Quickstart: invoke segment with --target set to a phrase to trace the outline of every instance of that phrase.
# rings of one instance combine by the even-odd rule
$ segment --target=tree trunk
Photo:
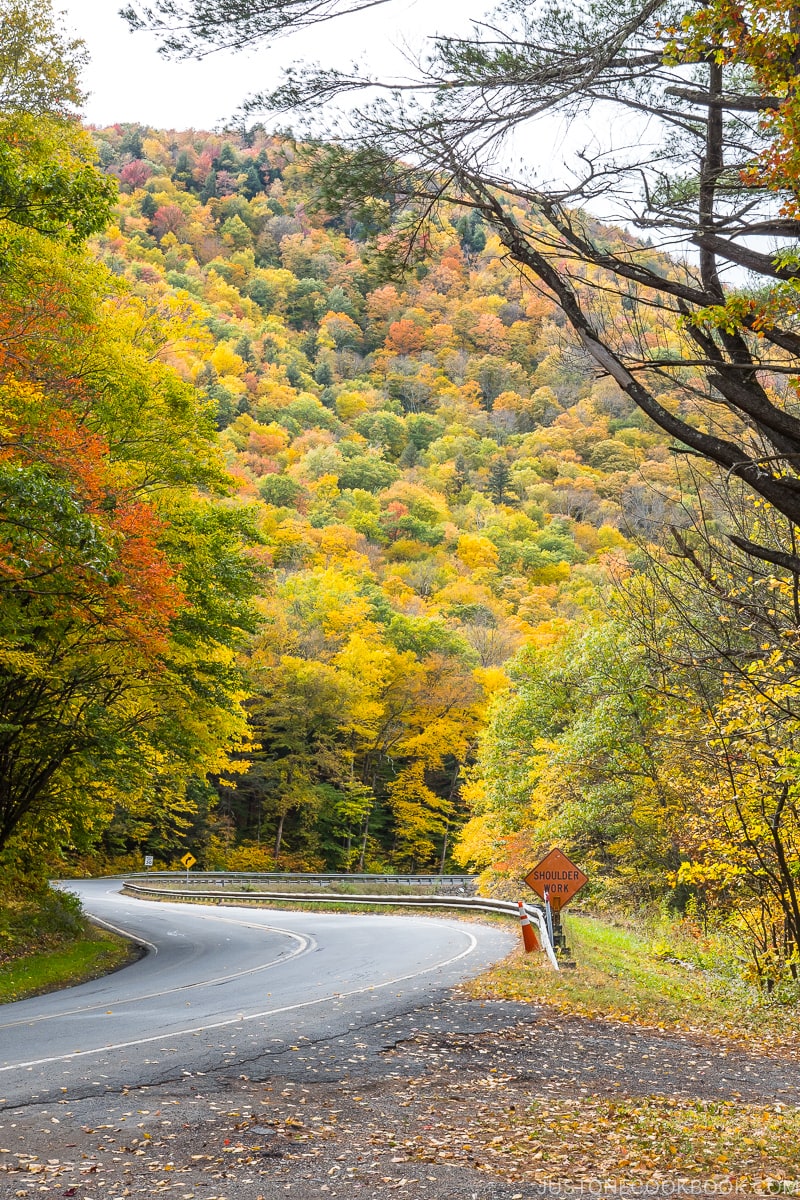
[[[276,834],[274,853],[274,866],[277,871],[279,864],[279,858],[281,847],[284,824],[286,813],[282,812],[280,816]]]
[[[445,827],[443,843],[439,867],[439,874],[441,877],[444,873],[444,869],[449,839],[450,822],[448,821]]]
[[[358,872],[363,874],[370,820],[370,813],[368,813],[365,819],[362,839],[358,867]]]
[[[444,868],[449,841],[449,834],[451,822],[448,817],[444,832],[444,837],[439,869],[439,876],[444,875]],[[455,770],[451,782],[448,797],[449,804],[452,804],[457,785],[460,775],[460,763],[456,761]]]

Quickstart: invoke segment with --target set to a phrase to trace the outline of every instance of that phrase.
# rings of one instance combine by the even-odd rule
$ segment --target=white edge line
[[[153,952],[154,956],[158,954],[158,948],[155,944],[140,936],[125,930],[97,916],[87,913],[86,918],[92,923],[117,934],[125,939],[138,945],[146,947]]]

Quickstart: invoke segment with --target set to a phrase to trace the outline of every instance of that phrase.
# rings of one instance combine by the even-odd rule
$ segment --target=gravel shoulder
[[[17,1198],[46,1196],[93,1200],[166,1195],[188,1200],[266,1200],[359,1195],[381,1198],[398,1194],[435,1200],[513,1200],[583,1191],[595,1194],[612,1184],[617,1194],[671,1193],[773,1193],[775,1179],[800,1179],[800,1069],[789,1058],[751,1054],[715,1038],[663,1032],[614,1021],[568,1017],[538,1004],[472,1000],[456,993],[444,1002],[409,1010],[390,1020],[368,1023],[332,1040],[304,1040],[201,1076],[183,1073],[173,1058],[156,1085],[120,1091],[107,1089],[99,1078],[86,1095],[69,1095],[54,1104],[0,1112],[0,1195]]]

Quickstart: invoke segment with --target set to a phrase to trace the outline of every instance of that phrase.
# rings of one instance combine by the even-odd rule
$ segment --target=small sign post
[[[146,869],[153,867],[154,861],[154,855],[146,855],[144,859],[144,865]]]
[[[552,946],[554,943],[554,937],[553,914],[550,902],[549,890],[545,886],[544,893],[545,915],[549,938]]]
[[[189,873],[190,869],[197,861],[195,857],[189,852],[187,852],[180,861],[186,870],[186,879],[187,885],[189,880]]]

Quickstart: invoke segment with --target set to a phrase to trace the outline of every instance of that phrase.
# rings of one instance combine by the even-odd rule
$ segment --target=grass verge
[[[504,998],[545,1003],[561,1011],[581,1016],[613,1018],[622,1022],[706,1034],[737,1042],[760,1052],[800,1054],[800,1010],[797,1005],[774,1003],[740,978],[729,964],[700,967],[688,959],[675,962],[673,953],[666,955],[662,937],[651,936],[644,928],[620,925],[589,917],[567,916],[564,925],[577,968],[554,973],[539,954],[525,955],[519,950],[464,988],[475,998]]]
[[[535,1183],[627,1180],[634,1184],[703,1182],[716,1195],[734,1190],[766,1195],[780,1189],[780,1180],[800,1176],[800,1109],[791,1104],[751,1104],[741,1097],[713,1100],[666,1094],[626,1094],[628,1081],[620,1074],[617,1096],[594,1095],[577,1079],[566,1096],[541,1095],[540,1087],[518,1092],[516,1105],[472,1108],[467,1140],[496,1173],[509,1181]],[[736,975],[735,963],[713,962],[702,944],[693,963],[680,926],[666,946],[663,927],[657,931],[571,915],[564,923],[577,968],[554,973],[538,954],[524,955],[520,949],[461,990],[472,997],[526,1000],[569,1015],[615,1020],[735,1046],[756,1055],[800,1057],[800,1012],[798,1006],[770,1001]],[[506,1087],[519,1090],[518,1082],[509,1077]]]
[[[202,881],[197,883],[190,877],[188,884],[183,880],[156,880],[152,885],[160,890],[185,893],[194,889],[206,891],[212,890],[222,899],[231,892],[247,894],[257,898],[264,893],[279,892],[284,895],[317,893],[321,896],[341,895],[344,900],[350,895],[401,896],[411,898],[415,896],[464,896],[464,892],[458,889],[437,888],[426,885],[389,884],[336,882],[323,885],[281,880],[272,884],[268,883],[235,882],[228,888],[223,885],[215,885]],[[147,879],[135,879],[137,885],[148,886]]]
[[[5,961],[0,968],[0,1003],[5,1003],[79,984],[105,975],[127,964],[138,956],[138,951],[122,938],[87,923],[84,933],[75,940],[52,949],[36,953],[29,953]]]

